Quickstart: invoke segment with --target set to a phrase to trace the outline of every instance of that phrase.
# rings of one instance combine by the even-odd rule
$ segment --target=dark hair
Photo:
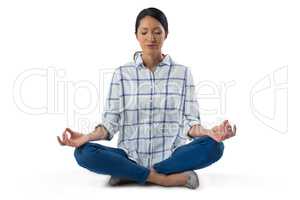
[[[140,22],[144,17],[149,16],[153,17],[154,18],[160,22],[163,27],[167,37],[168,31],[168,22],[166,17],[164,13],[160,10],[156,8],[152,7],[144,9],[138,14],[138,15],[136,19],[135,29],[135,33],[137,33],[137,30],[140,24]]]

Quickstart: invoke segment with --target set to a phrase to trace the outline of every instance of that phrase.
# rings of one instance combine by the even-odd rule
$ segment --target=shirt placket
[[[155,94],[155,72],[153,72],[150,70],[149,69],[150,73],[150,90],[151,88],[150,97],[150,131],[149,129],[150,137],[150,155],[149,160],[150,166],[148,167],[151,167],[153,162],[153,144],[152,137],[154,129],[154,123],[153,125],[154,120],[153,115],[154,117],[153,111],[154,113],[154,109],[153,102],[154,102],[153,98],[153,94]]]

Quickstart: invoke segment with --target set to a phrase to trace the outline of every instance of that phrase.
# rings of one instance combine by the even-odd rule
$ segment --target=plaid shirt
[[[124,150],[130,159],[145,167],[149,168],[156,163],[166,159],[171,155],[174,150],[192,139],[187,134],[190,128],[196,124],[200,124],[200,119],[198,103],[194,95],[195,87],[193,81],[192,75],[188,67],[176,64],[168,54],[157,66],[154,72],[151,71],[143,65],[141,51],[135,54],[134,62],[118,67],[115,71],[113,75],[108,96],[107,95],[104,111],[102,117],[102,124],[108,131],[108,140],[111,140],[116,133],[119,132],[118,143],[118,147]]]

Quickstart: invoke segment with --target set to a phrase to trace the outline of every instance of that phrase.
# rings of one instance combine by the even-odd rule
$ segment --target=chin
[[[143,49],[143,52],[146,54],[156,54],[161,52],[161,49],[152,49],[146,48],[148,49]]]

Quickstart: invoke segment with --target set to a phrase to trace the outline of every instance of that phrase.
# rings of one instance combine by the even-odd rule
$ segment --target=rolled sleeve
[[[201,123],[200,119],[199,106],[197,99],[195,95],[195,87],[192,75],[190,70],[187,67],[186,72],[185,92],[184,105],[183,111],[184,117],[184,128],[183,132],[186,137],[190,140],[193,138],[189,136],[188,133],[191,127],[195,125],[200,125]]]
[[[116,70],[113,75],[109,90],[109,92],[106,98],[104,109],[102,116],[102,122],[101,124],[107,129],[108,133],[108,135],[107,140],[111,140],[115,134],[119,131],[120,113],[120,81],[119,70]]]

